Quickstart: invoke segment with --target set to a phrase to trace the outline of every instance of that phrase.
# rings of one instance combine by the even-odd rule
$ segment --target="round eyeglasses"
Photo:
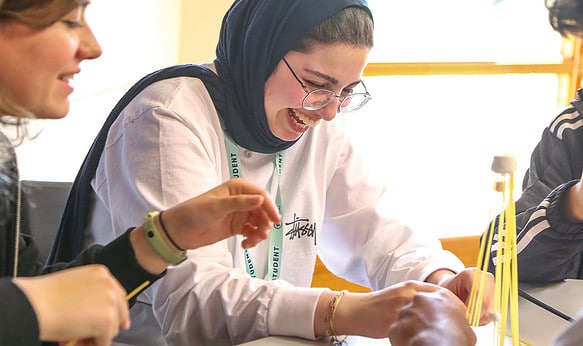
[[[360,83],[364,88],[364,93],[352,93],[344,96],[336,95],[332,90],[321,88],[309,91],[305,84],[300,80],[285,58],[281,58],[297,81],[306,93],[306,95],[302,102],[302,107],[306,110],[312,111],[322,109],[332,102],[336,98],[338,98],[338,105],[337,112],[353,112],[363,107],[372,97],[368,92],[364,83],[361,80]]]

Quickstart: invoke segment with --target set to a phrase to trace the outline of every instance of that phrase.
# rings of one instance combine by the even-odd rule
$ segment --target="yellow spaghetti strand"
[[[494,234],[495,221],[489,223],[487,238],[482,237],[480,240],[480,248],[479,250],[476,268],[478,268],[475,275],[468,304],[468,308],[466,312],[466,316],[471,326],[478,326],[480,320],[484,288],[485,284],[485,278],[487,277],[492,245]],[[498,179],[493,185],[493,190],[497,192],[503,192],[504,182]],[[492,220],[494,213],[492,209],[490,209],[488,220]],[[498,210],[496,214],[501,213]],[[503,200],[501,202],[503,205]]]
[[[511,249],[510,274],[510,290],[509,294],[511,318],[511,327],[513,344],[518,345],[519,336],[518,311],[518,271],[517,267],[516,222],[515,204],[513,199],[514,179],[514,174],[509,174],[508,199],[507,212],[509,216],[507,219],[507,232],[509,236]]]
[[[513,196],[515,161],[513,157],[507,156],[494,158],[492,170],[500,175],[500,179],[495,182],[495,190],[501,194],[501,210],[497,219],[491,218],[487,237],[482,237],[474,281],[470,295],[466,316],[470,325],[475,326],[479,325],[487,271],[491,256],[494,256],[495,267],[494,274],[495,279],[493,311],[499,318],[494,320],[494,345],[504,345],[507,337],[511,337],[513,346],[529,346],[530,344],[519,338],[518,327],[518,281],[516,235],[516,224],[515,205]],[[492,249],[493,237],[497,238],[496,248]],[[509,325],[510,331],[506,330]],[[498,225],[496,232],[494,228]],[[491,254],[495,250],[495,255]]]
[[[501,284],[503,267],[501,264],[502,263],[503,251],[505,245],[504,240],[505,239],[504,234],[505,213],[503,212],[499,215],[498,232],[498,239],[496,253],[495,279],[494,309],[497,313],[501,311],[501,298],[502,294],[501,290],[502,288]]]
[[[504,331],[507,324],[508,312],[508,303],[509,277],[510,248],[508,232],[506,225],[506,220],[509,216],[507,212],[507,198],[508,184],[504,184],[503,198],[504,210],[502,214],[504,218],[499,225],[499,229],[498,252],[500,261],[497,264],[497,276],[495,277],[496,285],[499,289],[496,296],[499,296],[499,310],[496,311],[500,313],[500,320],[497,326],[499,332],[498,335],[497,345],[504,345]]]
[[[471,326],[478,326],[481,313],[481,300],[482,302],[486,275],[488,270],[488,265],[490,258],[490,252],[493,236],[494,223],[491,223],[489,227],[488,237],[486,239],[482,238],[480,242],[480,247],[478,259],[476,267],[478,269],[475,274],[468,305],[468,308],[466,312],[466,316]],[[485,252],[487,248],[489,250]],[[490,214],[491,217],[492,212]]]
[[[496,292],[500,300],[499,312],[501,317],[498,324],[499,336],[498,344],[504,344],[505,331],[508,324],[508,320],[510,320],[510,334],[513,346],[519,346],[518,319],[518,282],[517,269],[515,207],[512,193],[514,185],[513,173],[505,173],[506,181],[504,192],[504,212],[500,215],[504,215],[504,222],[500,221],[499,228],[500,232],[498,237],[504,237],[498,241],[499,247],[498,252],[502,261],[497,263],[497,269],[500,268],[496,273],[496,287],[500,287],[500,291]]]

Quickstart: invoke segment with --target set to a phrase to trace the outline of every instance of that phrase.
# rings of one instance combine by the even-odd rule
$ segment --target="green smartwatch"
[[[154,249],[164,260],[173,265],[177,265],[185,261],[187,257],[186,251],[178,251],[174,249],[163,239],[155,225],[153,218],[160,213],[156,211],[152,211],[147,214],[144,218],[144,223],[142,224],[142,228],[144,232],[147,239]]]

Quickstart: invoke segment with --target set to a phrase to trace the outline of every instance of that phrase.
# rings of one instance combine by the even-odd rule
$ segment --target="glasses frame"
[[[293,76],[300,85],[306,94],[302,101],[302,108],[306,110],[311,111],[322,109],[329,105],[334,99],[334,98],[338,98],[338,105],[337,112],[353,112],[363,107],[372,97],[368,91],[365,84],[362,80],[359,81],[365,89],[365,93],[352,93],[346,96],[336,95],[334,91],[324,88],[318,88],[311,91],[306,86],[297,75],[285,58],[286,57],[281,58]],[[317,107],[313,106],[306,106],[306,101],[309,96],[320,91],[325,91],[329,93],[335,97],[329,99],[329,101],[322,105]],[[345,110],[342,106],[347,99],[350,100],[356,95],[363,95],[364,99],[359,106],[349,111]]]

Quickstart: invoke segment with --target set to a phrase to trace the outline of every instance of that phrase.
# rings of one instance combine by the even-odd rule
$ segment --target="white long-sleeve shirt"
[[[323,289],[309,288],[317,254],[333,273],[376,290],[409,279],[423,280],[436,269],[443,268],[459,271],[464,266],[454,255],[441,249],[439,241],[425,234],[418,238],[411,229],[391,218],[384,202],[390,197],[379,172],[372,174],[353,146],[343,120],[341,115],[331,122],[323,122],[311,129],[295,144],[285,151],[280,184],[283,208],[283,243],[280,280],[263,280],[267,270],[268,242],[263,242],[250,251],[260,278],[252,278],[245,272],[245,262],[239,239],[234,238],[189,252],[187,262],[169,269],[167,275],[139,297],[139,302],[132,310],[132,328],[118,339],[139,345],[160,344],[160,332],[170,345],[227,344],[238,343],[269,335],[291,335],[314,339],[313,323],[316,303]],[[158,81],[142,91],[126,108],[112,126],[92,185],[97,196],[89,229],[97,243],[105,243],[139,222],[148,211],[161,210],[204,192],[229,179],[229,160],[219,119],[211,99],[201,81],[190,76]],[[253,152],[239,148],[243,178],[269,191],[275,197],[278,181],[274,163],[275,155]],[[298,232],[300,228],[316,232]]]

